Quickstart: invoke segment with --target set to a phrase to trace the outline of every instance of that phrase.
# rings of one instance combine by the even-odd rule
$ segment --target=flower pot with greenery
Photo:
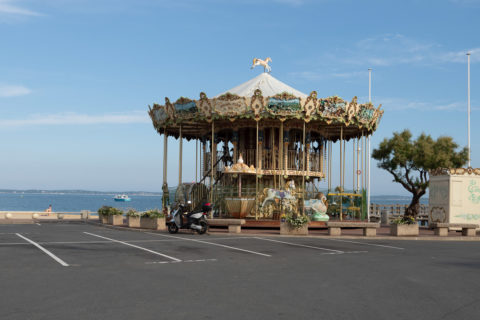
[[[149,210],[143,213],[140,220],[140,226],[141,228],[158,230],[166,230],[165,218],[165,214],[157,209],[152,209],[154,210]]]
[[[126,212],[128,228],[129,227],[134,228],[140,228],[140,223],[141,215],[139,212],[134,209],[130,209]]]
[[[306,215],[292,214],[283,214],[281,218],[280,227],[280,235],[308,235],[308,219]]]
[[[413,217],[409,216],[404,216],[404,217],[394,220],[391,225],[391,235],[396,236],[418,236],[419,234],[419,229],[417,221]]]
[[[102,207],[98,209],[98,211],[99,221],[105,224],[109,223],[108,222],[109,209],[113,207],[106,206],[102,206]]]
[[[108,224],[115,225],[123,225],[123,211],[119,209],[115,208],[110,208],[110,210],[108,212]]]

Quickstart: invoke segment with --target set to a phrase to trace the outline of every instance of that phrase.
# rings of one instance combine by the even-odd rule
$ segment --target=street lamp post
[[[368,157],[368,171],[367,176],[368,174],[367,183],[367,221],[370,221],[370,188],[371,176],[370,172],[371,166],[370,167],[371,162],[371,158],[370,141],[371,137],[370,135],[367,139]],[[370,68],[368,69],[369,73],[369,101],[371,104],[371,87],[372,69]]]
[[[467,54],[467,70],[468,68],[467,75],[467,81],[468,85],[467,94],[467,98],[468,112],[467,110],[468,116],[468,143],[468,167],[471,167],[471,157],[470,130],[470,57],[471,53],[469,51]]]

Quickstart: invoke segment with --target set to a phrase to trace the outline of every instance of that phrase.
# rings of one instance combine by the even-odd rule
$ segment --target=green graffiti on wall
[[[470,194],[468,198],[473,204],[480,204],[480,187],[476,185],[476,181],[471,179],[468,187],[468,191]]]
[[[472,220],[479,220],[480,218],[480,214],[461,214],[459,215],[455,215],[455,217],[462,218],[469,221]]]

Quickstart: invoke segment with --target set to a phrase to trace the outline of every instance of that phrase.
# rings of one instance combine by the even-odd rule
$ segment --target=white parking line
[[[37,242],[42,245],[59,244],[94,244],[109,243],[114,242],[110,240],[98,241],[63,241],[41,242]],[[182,239],[181,240],[177,239],[149,239],[131,240],[127,240],[123,242],[130,243],[139,243],[162,242],[168,242],[185,241],[189,241],[189,239]],[[217,238],[211,239],[212,241],[219,240],[242,239],[251,239],[254,237],[230,237],[226,238]],[[29,245],[28,243],[22,242],[13,242],[1,243],[0,241],[0,246],[7,245]],[[17,234],[15,233],[9,233],[12,234]]]
[[[17,236],[27,241],[35,246],[48,255],[63,266],[69,266],[68,264],[61,259],[56,256],[52,253],[37,243],[17,233],[16,234]]]
[[[282,241],[265,238],[257,237],[253,237],[256,239],[274,242],[286,244],[294,246],[296,246],[314,249],[318,250],[329,251],[333,252],[336,254],[340,254],[344,253],[344,251],[336,250],[325,248],[312,246],[299,244]]]
[[[234,247],[221,244],[214,243],[200,240],[184,238],[180,237],[166,235],[155,233],[151,233],[147,232],[147,233],[152,234],[159,236],[172,238],[185,240],[202,243],[217,246],[223,247],[231,249],[240,251],[254,254],[269,257],[271,257],[271,255],[266,254],[249,250]]]
[[[333,239],[324,239],[326,240],[335,241],[351,243],[364,245],[375,246],[389,248],[393,249],[404,250],[404,248],[391,246],[385,245],[374,244],[361,242],[351,241],[347,240]]]
[[[198,259],[196,260],[183,260],[182,262],[188,263],[197,262],[204,262],[213,261],[217,261],[217,259]],[[171,261],[154,261],[152,262],[145,262],[145,264],[166,264],[177,263],[179,262]]]
[[[126,245],[129,246],[142,250],[161,256],[162,256],[177,262],[181,262],[182,260],[163,254],[149,249],[134,245],[123,241],[117,240],[110,238],[105,237],[87,232],[83,232],[86,234],[101,238]]]

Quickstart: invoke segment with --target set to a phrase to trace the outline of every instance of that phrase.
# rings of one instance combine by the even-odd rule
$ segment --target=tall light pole
[[[467,77],[468,86],[467,93],[467,98],[468,112],[467,110],[468,116],[468,167],[471,167],[471,152],[470,147],[471,149],[470,138],[470,57],[471,53],[469,51],[467,54],[467,66],[468,64],[467,70],[468,68]]]
[[[367,138],[368,156],[368,168],[367,189],[367,221],[370,221],[370,186],[371,178],[370,180],[371,174],[370,175],[371,163],[371,156],[370,143],[370,139],[371,135]],[[368,69],[369,73],[369,101],[371,104],[371,87],[372,69],[370,68]]]

